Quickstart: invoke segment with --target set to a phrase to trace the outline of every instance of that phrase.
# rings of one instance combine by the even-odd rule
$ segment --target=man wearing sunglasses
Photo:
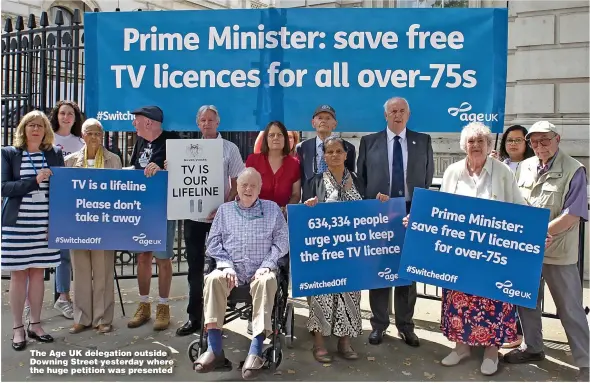
[[[547,283],[566,333],[575,363],[580,369],[577,380],[588,382],[589,350],[589,329],[584,310],[582,306],[582,289],[578,267],[579,228],[581,220],[588,221],[588,201],[586,189],[587,179],[586,170],[582,164],[559,149],[560,137],[555,126],[547,121],[539,121],[532,126],[525,138],[536,155],[524,161],[517,173],[518,185],[526,201],[532,206],[550,210],[549,234],[553,237],[553,243],[545,250],[537,309],[518,307],[526,345],[526,349],[513,350],[504,357],[506,363],[525,363],[544,360],[542,329],[542,313],[541,302],[545,283]]]

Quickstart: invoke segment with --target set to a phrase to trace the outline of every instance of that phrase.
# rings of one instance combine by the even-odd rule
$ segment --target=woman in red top
[[[301,195],[300,170],[298,160],[294,157],[290,155],[290,146],[288,132],[284,125],[279,121],[273,121],[268,124],[262,133],[261,153],[250,154],[246,161],[246,167],[253,167],[262,175],[262,186],[259,198],[273,201],[279,205],[284,213],[288,204],[294,204],[299,203]]]

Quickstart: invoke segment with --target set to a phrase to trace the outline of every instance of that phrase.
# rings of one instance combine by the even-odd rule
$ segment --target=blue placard
[[[298,297],[372,289],[412,284],[407,280],[399,279],[397,275],[401,252],[404,241],[405,229],[402,224],[402,219],[406,214],[405,198],[395,198],[383,203],[377,200],[320,203],[313,207],[302,205],[288,205],[288,213],[292,291],[292,297]]]
[[[167,205],[167,181],[168,175],[166,171],[157,172],[153,177],[147,178],[142,170],[85,169],[74,168],[52,168],[53,174],[50,180],[49,227],[49,248],[69,249],[125,250],[132,251],[166,251]]]
[[[399,272],[400,277],[535,309],[544,255],[544,245],[549,219],[549,210],[491,200],[468,197],[422,189],[415,189]]]
[[[164,129],[178,131],[196,131],[195,114],[200,105],[215,104],[221,113],[221,131],[260,131],[272,120],[281,120],[290,130],[311,131],[312,112],[319,106],[329,104],[336,109],[339,132],[374,132],[385,127],[383,104],[389,98],[396,96],[407,98],[411,109],[409,127],[416,131],[457,132],[470,121],[483,121],[499,134],[503,131],[506,87],[508,10],[495,8],[468,9],[371,9],[351,8],[329,9],[271,9],[144,12],[85,13],[85,49],[86,55],[85,104],[87,115],[100,119],[107,131],[133,131],[131,111],[143,105],[159,105],[164,111]]]

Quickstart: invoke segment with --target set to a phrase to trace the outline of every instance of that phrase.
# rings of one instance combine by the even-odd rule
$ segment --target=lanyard
[[[256,219],[263,218],[264,216],[261,200],[258,200],[258,204],[260,205],[261,215],[254,215],[251,217],[246,216],[242,213],[241,209],[238,205],[238,201],[234,201],[234,207],[235,209],[241,217],[251,221]],[[252,208],[254,208],[256,204],[251,207]]]
[[[38,174],[36,168],[28,151],[27,150],[27,155],[30,162],[34,170],[36,175]],[[42,154],[42,163],[41,168],[42,170],[45,166],[45,157],[43,151]]]

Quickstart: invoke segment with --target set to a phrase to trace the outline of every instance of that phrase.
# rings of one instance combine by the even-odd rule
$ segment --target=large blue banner
[[[408,127],[417,131],[440,132],[457,132],[470,121],[481,121],[491,126],[493,132],[503,132],[506,84],[508,14],[506,9],[491,8],[473,9],[272,9],[242,10],[85,13],[85,48],[86,56],[85,103],[87,115],[100,119],[106,130],[133,131],[131,110],[143,105],[159,105],[164,111],[165,130],[196,131],[195,117],[198,106],[214,103],[220,111],[221,121],[219,129],[225,131],[260,131],[272,120],[282,120],[289,130],[310,131],[313,111],[320,105],[328,104],[335,108],[338,122],[337,130],[343,132],[375,132],[385,127],[383,104],[392,96],[404,97],[409,101],[411,113]]]
[[[81,249],[147,251],[166,251],[167,203],[167,171],[161,171],[148,179],[142,170],[81,169],[71,168],[52,168],[53,173],[50,184],[49,223],[49,232],[48,239],[50,248],[65,249]]]
[[[531,308],[536,307],[538,291],[544,254],[544,244],[549,222],[549,210],[491,200],[481,199],[422,189],[415,189],[399,272],[400,277]]]
[[[288,205],[288,214],[292,287],[292,296],[297,297],[346,292],[404,285],[409,285],[411,281],[399,279],[397,274],[405,232],[401,219],[406,215],[406,207],[404,198],[397,198],[384,202],[373,200],[321,203],[313,207],[302,205]]]

